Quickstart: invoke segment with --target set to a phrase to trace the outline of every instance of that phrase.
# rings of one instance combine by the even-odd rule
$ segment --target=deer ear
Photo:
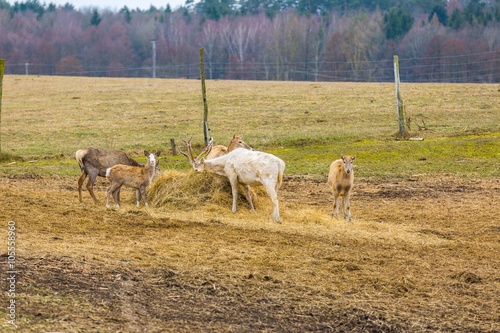
[[[341,156],[342,161],[346,162],[345,161],[345,157],[346,156],[342,155]]]
[[[159,157],[161,152],[162,151],[157,151],[155,154],[156,157]]]
[[[352,157],[352,159],[353,161],[356,157],[354,154]]]
[[[145,149],[144,151],[144,155],[148,157],[150,155]]]

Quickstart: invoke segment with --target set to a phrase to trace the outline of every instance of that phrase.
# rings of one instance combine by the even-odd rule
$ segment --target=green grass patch
[[[397,177],[406,177],[416,174],[425,173],[467,175],[477,177],[500,177],[500,164],[499,135],[491,135],[485,136],[470,136],[430,139],[422,141],[390,141],[360,140],[348,143],[331,143],[327,145],[308,146],[306,150],[302,146],[284,149],[273,149],[272,152],[287,162],[287,173],[295,174],[310,175],[316,178],[327,177],[330,163],[344,154],[357,156],[355,163],[357,176],[378,178]]]
[[[316,83],[300,82],[222,81],[207,81],[210,133],[216,144],[226,144],[234,134],[243,135],[245,141],[256,149],[274,153],[287,163],[286,173],[322,178],[327,176],[330,163],[342,154],[357,155],[356,165],[357,175],[365,177],[403,177],[418,173],[449,173],[482,177],[498,176],[498,145],[500,129],[500,103],[497,86],[468,84],[403,84],[402,90],[407,116],[412,118],[410,130],[424,137],[424,142],[396,141],[394,135],[398,128],[392,83]],[[120,149],[139,159],[143,158],[142,150],[162,150],[160,168],[185,170],[190,167],[184,157],[171,155],[170,138],[181,144],[179,137],[187,138],[194,134],[193,147],[200,152],[203,142],[202,125],[203,111],[199,82],[195,80],[145,80],[94,78],[5,76],[4,83],[1,138],[3,153],[0,157],[0,174],[78,175],[80,171],[74,159],[75,150],[88,147],[96,147]],[[418,133],[417,124],[426,129]]]
[[[3,152],[0,152],[0,163],[5,163],[17,161],[22,161],[23,159],[22,157],[15,155]]]

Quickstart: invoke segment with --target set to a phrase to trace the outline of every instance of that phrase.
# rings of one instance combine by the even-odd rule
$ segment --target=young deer
[[[353,162],[356,156],[350,156],[344,155],[338,160],[331,163],[328,179],[328,184],[332,189],[334,197],[334,204],[332,214],[333,216],[338,218],[338,208],[339,204],[338,200],[340,195],[342,198],[342,211],[344,219],[348,218],[349,222],[351,222],[350,203],[350,191],[352,188],[354,179]]]
[[[251,150],[253,150],[253,148],[251,147],[242,140],[242,136],[238,135],[237,137],[236,133],[230,141],[227,147],[222,145],[219,145],[213,146],[211,151],[205,157],[206,160],[211,159],[222,156],[238,148],[243,148]]]
[[[250,209],[254,210],[253,204],[250,191],[250,185],[263,185],[273,204],[273,211],[272,216],[275,221],[279,223],[281,222],[279,211],[278,197],[277,192],[282,183],[285,166],[285,162],[273,155],[262,152],[238,148],[223,156],[211,159],[201,157],[205,154],[209,154],[213,144],[212,140],[195,158],[191,147],[190,141],[184,141],[188,148],[189,154],[185,153],[179,149],[179,152],[187,158],[196,172],[201,172],[206,171],[227,177],[231,185],[233,201],[232,208],[234,214],[237,210],[238,183],[245,185],[246,191],[246,197],[250,205]]]
[[[148,206],[146,188],[153,180],[156,174],[158,165],[157,159],[161,152],[151,153],[151,154],[144,150],[144,154],[148,157],[148,162],[143,167],[123,165],[119,164],[109,168],[106,171],[106,176],[110,182],[110,186],[107,191],[106,208],[110,207],[109,203],[110,195],[113,195],[116,207],[120,207],[119,192],[122,185],[136,189],[136,203],[138,208],[140,205],[140,199],[142,198],[146,207]]]
[[[121,164],[133,166],[143,166],[128,156],[123,151],[97,148],[90,148],[78,150],[75,155],[77,161],[82,172],[78,180],[79,201],[83,203],[82,196],[82,186],[88,174],[89,178],[86,187],[96,204],[98,203],[93,190],[94,184],[98,176],[102,177],[106,177],[106,170],[114,165]]]

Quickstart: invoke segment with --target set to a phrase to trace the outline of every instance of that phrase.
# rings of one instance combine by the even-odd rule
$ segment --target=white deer
[[[187,146],[190,155],[179,149],[179,152],[187,158],[195,171],[200,172],[206,171],[227,177],[231,185],[233,201],[232,208],[234,214],[237,210],[238,183],[245,185],[246,192],[245,194],[250,206],[250,210],[254,210],[253,204],[250,191],[250,186],[257,185],[263,185],[273,205],[273,210],[272,217],[276,222],[281,223],[277,193],[282,183],[285,166],[285,162],[279,158],[271,154],[242,148],[238,148],[220,157],[209,159],[202,157],[210,153],[213,144],[212,140],[195,158],[190,143],[192,138],[188,141],[182,140]]]
[[[354,178],[353,163],[355,156],[342,155],[340,159],[331,163],[328,179],[328,183],[333,192],[334,198],[334,204],[332,214],[333,216],[338,218],[339,197],[342,197],[342,211],[344,219],[348,218],[348,221],[351,222],[350,203],[350,190],[352,190]]]
[[[116,207],[120,207],[120,203],[119,194],[121,186],[131,187],[136,189],[136,203],[138,208],[140,205],[140,199],[142,198],[146,207],[148,206],[146,188],[153,180],[156,174],[158,165],[156,160],[159,156],[161,152],[151,153],[151,154],[144,150],[144,154],[148,157],[148,162],[143,167],[139,166],[132,166],[120,164],[111,167],[106,170],[106,176],[110,182],[110,186],[107,191],[106,206],[108,208],[110,207],[109,200],[112,194]]]

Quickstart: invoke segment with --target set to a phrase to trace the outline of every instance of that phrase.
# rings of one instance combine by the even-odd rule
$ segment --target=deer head
[[[250,150],[254,150],[254,149],[244,142],[242,137],[243,136],[234,134],[233,137],[229,143],[227,147],[229,152],[230,151],[231,151],[238,148],[244,148]]]
[[[181,150],[182,149],[178,148],[179,153],[180,153],[186,157],[196,172],[202,172],[204,169],[204,157],[209,154],[213,146],[213,139],[210,139],[210,141],[206,147],[196,156],[194,156],[194,155],[191,144],[192,136],[191,137],[188,141],[186,141],[181,138],[181,139],[187,147],[189,154],[189,155]]]
[[[348,174],[352,171],[353,167],[353,162],[355,158],[355,156],[342,155],[341,157],[345,172]]]

